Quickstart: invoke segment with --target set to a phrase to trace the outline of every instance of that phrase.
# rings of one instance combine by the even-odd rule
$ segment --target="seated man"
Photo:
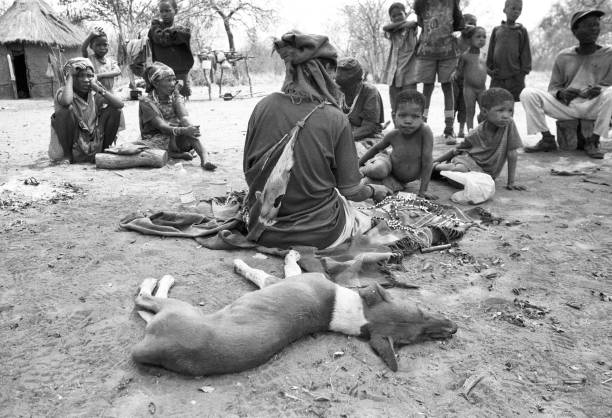
[[[343,112],[347,114],[349,119],[354,140],[360,142],[366,149],[370,147],[381,139],[382,125],[384,121],[384,114],[382,98],[376,87],[363,81],[363,70],[359,62],[353,58],[345,58],[339,60],[337,68],[335,80],[344,96],[343,102],[341,103]],[[364,152],[363,148],[358,146],[358,153]]]
[[[55,96],[55,112],[51,117],[52,135],[52,143],[56,139],[61,146],[63,155],[49,155],[54,160],[66,160],[70,162],[93,162],[96,153],[101,152],[115,142],[120,122],[123,103],[121,99],[105,89],[95,77],[94,68],[90,60],[86,58],[72,58],[66,64],[63,71],[67,80],[64,87],[59,88]]]
[[[525,152],[553,151],[557,149],[555,138],[548,129],[545,119],[546,115],[558,120],[585,119],[596,120],[592,136],[585,139],[584,150],[589,157],[600,159],[605,155],[599,149],[600,136],[607,138],[612,112],[612,47],[599,45],[596,43],[600,33],[600,17],[605,13],[599,10],[589,10],[576,12],[571,18],[571,31],[580,44],[576,47],[571,47],[560,52],[556,59],[547,93],[533,88],[526,88],[521,94],[520,98],[527,116],[527,127],[529,134],[542,132],[542,138],[534,147],[525,147]]]

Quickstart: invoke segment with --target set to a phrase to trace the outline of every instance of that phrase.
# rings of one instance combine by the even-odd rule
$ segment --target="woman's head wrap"
[[[274,41],[274,49],[285,62],[286,68],[286,76],[282,88],[283,92],[298,100],[303,99],[321,101],[328,101],[337,106],[339,94],[338,87],[326,70],[324,63],[328,63],[335,66],[337,62],[337,51],[329,42],[328,38],[322,35],[302,34],[298,32],[289,32]]]
[[[88,58],[80,57],[75,57],[77,58],[72,58],[67,61],[63,68],[64,77],[66,77],[70,74],[75,74],[80,71],[89,68],[94,72],[94,68],[92,62]]]
[[[163,63],[156,61],[151,64],[150,66],[145,69],[143,76],[145,83],[147,92],[151,92],[154,88],[153,84],[162,79],[168,77],[175,76],[174,71],[170,67]]]
[[[336,74],[336,83],[344,90],[349,89],[353,86],[362,81],[363,77],[363,69],[359,61],[353,58],[344,58],[340,60],[339,59]]]

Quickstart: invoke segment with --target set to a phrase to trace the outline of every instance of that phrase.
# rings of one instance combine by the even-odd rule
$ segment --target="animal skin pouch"
[[[321,103],[313,108],[302,120],[298,121],[288,134],[284,135],[278,143],[262,157],[264,162],[252,182],[245,203],[244,219],[248,230],[247,238],[252,241],[257,242],[266,228],[273,225],[277,222],[276,218],[281,206],[289,181],[294,160],[293,149],[300,132],[311,115],[318,109],[322,109],[326,103]]]

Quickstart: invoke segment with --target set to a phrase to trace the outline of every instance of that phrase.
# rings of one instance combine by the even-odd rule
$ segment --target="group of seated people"
[[[253,199],[246,202],[247,225],[262,224],[256,240],[262,245],[277,247],[300,245],[331,248],[372,227],[372,221],[347,201],[380,200],[414,180],[420,180],[419,196],[436,198],[427,191],[432,171],[448,170],[485,172],[495,179],[508,162],[507,189],[524,190],[515,181],[517,150],[523,145],[513,120],[514,96],[502,88],[491,88],[482,93],[480,99],[483,122],[468,134],[463,142],[434,161],[432,154],[434,141],[432,131],[424,121],[425,97],[415,90],[405,90],[397,95],[392,130],[382,137],[384,117],[381,98],[375,87],[364,81],[363,70],[354,58],[338,60],[338,54],[326,36],[287,33],[273,44],[286,66],[286,77],[280,92],[267,96],[256,105],[249,120],[243,155],[243,171]],[[542,132],[542,140],[529,151],[549,151],[557,148],[545,122],[545,114],[556,118],[595,119],[594,131],[582,146],[591,157],[599,158],[599,137],[607,137],[612,109],[612,48],[598,45],[600,11],[588,10],[574,14],[570,27],[580,45],[561,52],[556,61],[548,93],[526,88],[520,98],[526,109],[529,133]],[[93,63],[87,58],[74,58],[65,65],[66,85],[56,93],[56,109],[52,122],[65,158],[74,161],[88,161],[114,142],[120,123],[122,100],[95,80]],[[189,121],[173,70],[164,64],[156,62],[144,71],[148,95],[141,99],[139,111],[141,141],[150,147],[167,149],[174,158],[190,158],[192,149],[200,156],[202,167],[207,168],[204,149],[199,141],[200,129]],[[275,207],[278,211],[272,223],[258,219],[260,207]],[[278,149],[279,142],[295,129],[299,133],[290,150]],[[281,185],[280,190],[268,190],[271,184]],[[283,170],[285,175],[268,181]]]

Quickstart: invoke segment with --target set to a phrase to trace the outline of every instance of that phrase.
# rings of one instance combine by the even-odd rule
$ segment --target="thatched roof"
[[[16,0],[13,4],[0,18],[0,44],[18,42],[53,45],[67,47],[73,47],[81,45],[86,36],[80,28],[68,22],[55,13],[49,4],[42,0]]]

